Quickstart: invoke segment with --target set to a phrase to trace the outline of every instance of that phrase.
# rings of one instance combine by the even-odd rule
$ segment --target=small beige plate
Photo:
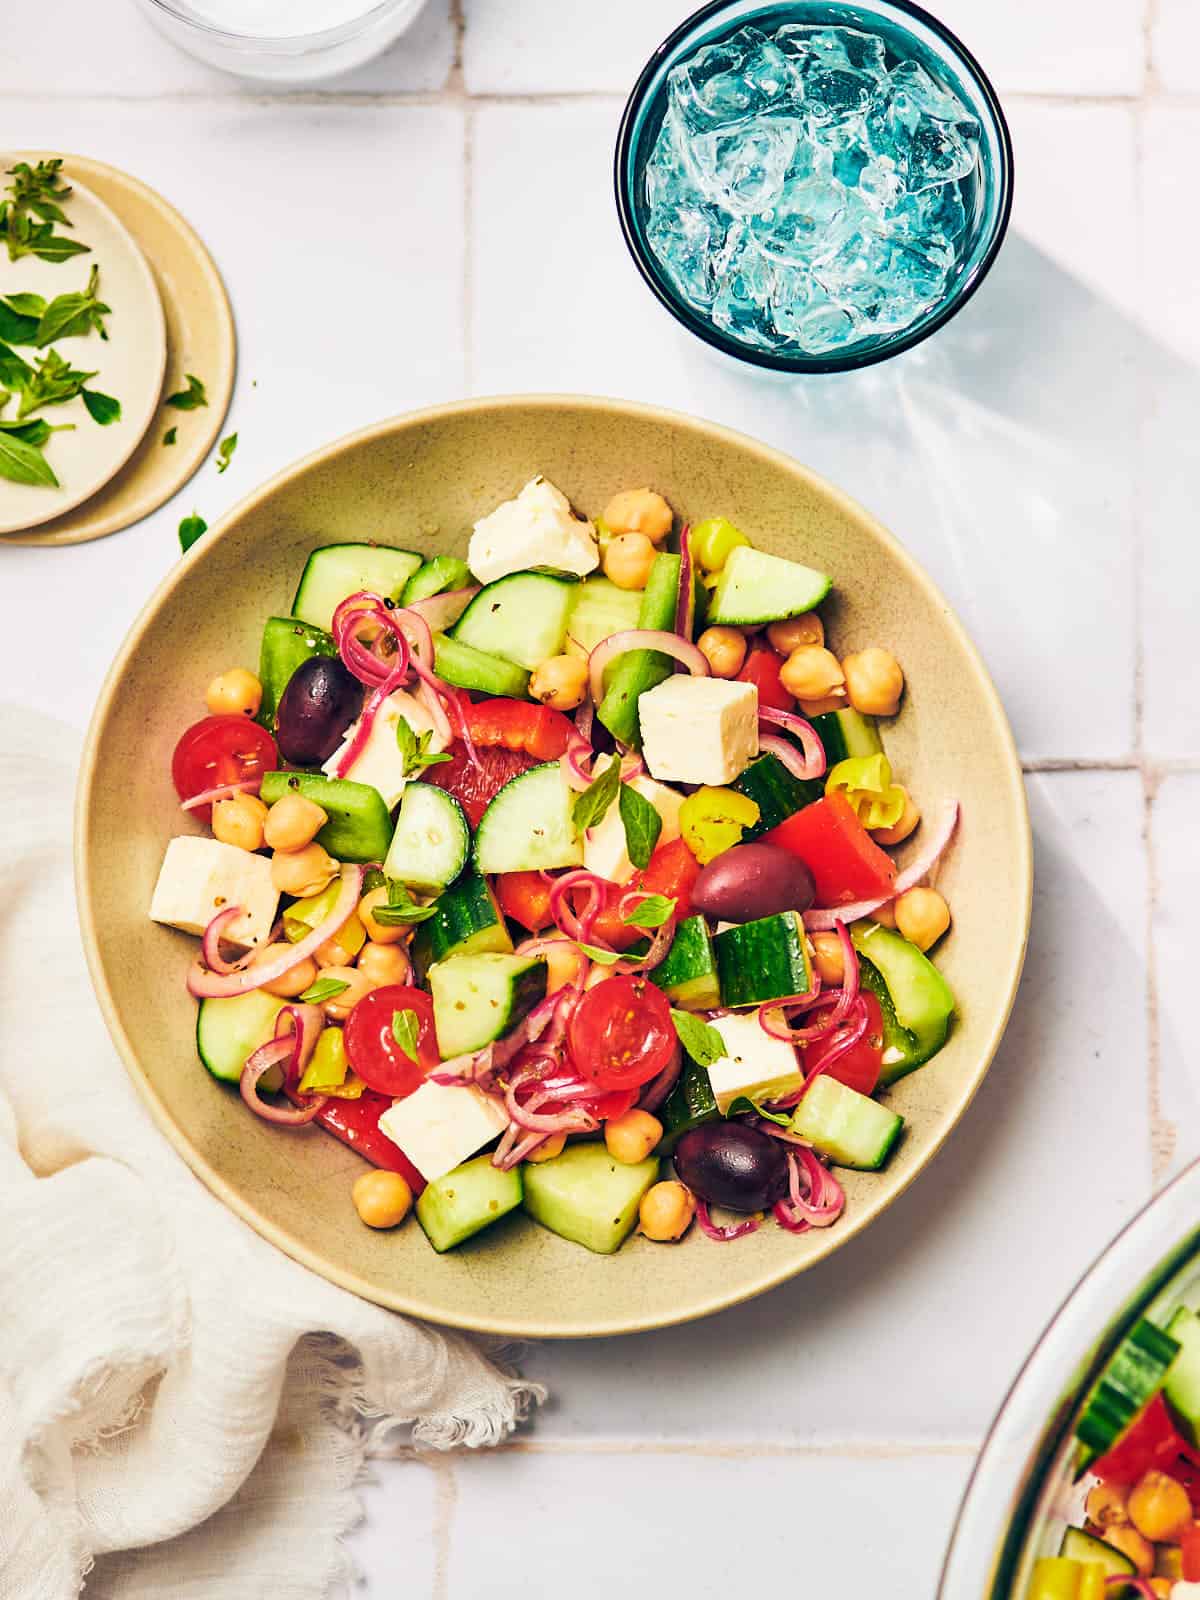
[[[236,366],[236,336],[225,286],[208,251],[188,222],[155,191],[126,172],[89,158],[64,155],[64,170],[71,182],[77,178],[112,209],[141,248],[157,285],[166,322],[167,362],[163,396],[185,388],[184,373],[193,372],[206,386],[208,406],[187,413],[160,405],[136,450],[120,472],[82,505],[31,532],[4,536],[0,543],[55,546],[84,542],[116,532],[148,515],[178,491],[205,461],[222,428],[232,394]],[[32,162],[53,152],[22,152],[17,158]],[[177,443],[164,447],[163,436],[174,425]]]
[[[76,872],[82,931],[94,983],[114,1039],[158,1123],[212,1190],[282,1249],[344,1287],[397,1310],[455,1325],[523,1337],[613,1334],[689,1320],[748,1298],[811,1266],[865,1229],[933,1159],[980,1085],[1004,1029],[1021,969],[1031,904],[1031,844],[1021,771],[1001,705],[977,653],[936,588],[903,548],[855,502],[798,463],[739,434],[655,407],[575,397],[521,397],[464,402],[384,422],[309,456],[248,497],[176,565],[134,625],[107,677],[83,753],[76,809]],[[836,1226],[796,1237],[772,1225],[729,1246],[692,1234],[670,1247],[633,1237],[612,1257],[595,1256],[516,1215],[445,1256],[436,1256],[414,1220],[392,1234],[373,1232],[358,1222],[349,1193],[362,1161],[315,1127],[280,1131],[248,1113],[235,1092],[206,1073],[195,1055],[196,1006],[184,987],[196,940],[149,922],[147,910],[167,839],[199,828],[181,813],[170,779],[171,752],[182,731],[202,715],[204,686],[219,669],[256,663],[264,619],[288,606],[307,555],[318,545],[371,536],[426,553],[464,553],[472,521],[541,471],[591,515],[619,488],[653,484],[686,521],[722,512],[770,552],[806,561],[834,575],[836,589],[823,611],[839,652],[886,644],[901,660],[909,683],[901,715],[886,727],[887,748],[898,774],[931,814],[950,795],[961,801],[963,825],[940,875],[955,922],[936,959],[958,996],[960,1015],[943,1051],[888,1092],[887,1101],[906,1118],[905,1136],[882,1173],[842,1173],[848,1209]],[[922,845],[921,832],[899,852],[903,860]]]
[[[104,427],[91,418],[81,397],[39,411],[36,415],[56,427],[69,425],[74,431],[53,434],[42,449],[59,482],[59,488],[18,484],[0,476],[0,533],[24,532],[62,515],[86,500],[121,470],[143,438],[158,406],[166,363],[166,326],[156,283],[139,247],[113,211],[71,173],[72,192],[62,206],[72,225],[56,230],[91,246],[91,251],[58,263],[27,256],[12,262],[0,251],[0,294],[37,293],[48,302],[60,295],[83,291],[94,264],[99,267],[98,296],[112,311],[106,319],[107,339],[94,332],[53,342],[55,351],[77,369],[95,373],[86,386],[120,401],[121,418]],[[23,344],[15,352],[31,366],[45,353]],[[0,170],[7,172],[21,156],[0,154]],[[4,418],[16,417],[16,405],[10,401]]]

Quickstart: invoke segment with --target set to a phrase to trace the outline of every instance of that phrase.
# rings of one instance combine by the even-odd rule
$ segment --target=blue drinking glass
[[[657,49],[638,78],[622,115],[615,156],[615,189],[622,230],[639,272],[662,305],[689,331],[723,353],[757,367],[790,374],[843,372],[873,364],[914,346],[948,321],[978,288],[1000,249],[1011,212],[1013,161],[1009,131],[996,92],[978,62],[949,29],[910,0],[791,0],[765,5],[761,0],[714,0],[682,23]],[[648,203],[644,176],[668,107],[668,74],[700,49],[751,25],[769,34],[786,23],[857,29],[881,37],[890,60],[913,60],[956,95],[979,126],[978,154],[973,171],[958,182],[967,221],[940,298],[904,329],[867,334],[844,346],[814,354],[795,348],[767,349],[740,341],[684,300],[649,246],[647,237]]]

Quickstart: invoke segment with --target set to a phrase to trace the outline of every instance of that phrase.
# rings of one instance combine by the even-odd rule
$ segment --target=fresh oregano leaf
[[[690,1057],[706,1069],[728,1053],[720,1034],[700,1018],[690,1013],[671,1008],[671,1017],[681,1043]]]
[[[626,851],[632,864],[640,870],[647,866],[662,829],[662,819],[655,807],[641,794],[629,784],[621,783],[619,797],[619,810],[625,833]]]
[[[178,534],[182,551],[186,552],[208,530],[207,522],[194,511],[191,516],[185,518],[179,523]]]
[[[307,1004],[318,1004],[337,997],[350,987],[347,981],[323,977],[318,979],[298,996],[299,1002]]]
[[[180,410],[188,411],[207,406],[208,402],[205,387],[202,381],[192,374],[185,374],[186,389],[174,393],[165,398],[164,405]]]
[[[120,401],[99,391],[84,388],[81,392],[85,406],[93,420],[102,426],[107,426],[121,418],[121,406]]]
[[[217,457],[217,473],[223,473],[229,466],[238,444],[238,434],[234,432],[219,442]]]
[[[593,779],[589,786],[576,797],[572,810],[572,819],[577,831],[583,832],[601,822],[615,799],[620,785],[620,757],[613,755],[605,771]]]
[[[392,1031],[393,1037],[399,1048],[416,1064],[418,1057],[419,1018],[414,1010],[405,1008],[394,1011],[392,1018]]]
[[[0,476],[12,482],[33,486],[58,487],[58,480],[38,445],[19,437],[11,431],[0,431]]]
[[[675,899],[656,894],[647,894],[623,919],[624,924],[649,930],[661,928],[673,914],[677,903]]]

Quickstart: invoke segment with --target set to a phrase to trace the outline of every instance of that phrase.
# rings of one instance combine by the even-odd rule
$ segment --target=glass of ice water
[[[622,230],[639,271],[658,299],[689,331],[739,361],[791,374],[846,371],[887,358],[929,336],[959,309],[980,284],[1002,244],[1011,206],[1013,150],[1002,110],[987,76],[963,44],[934,18],[907,0],[715,0],[676,29],[644,67],[624,111],[616,151],[616,191]]]
[[[160,31],[183,50],[216,67],[246,77],[284,83],[313,82],[354,69],[386,49],[409,26],[423,6],[425,0],[137,0],[141,8]]]

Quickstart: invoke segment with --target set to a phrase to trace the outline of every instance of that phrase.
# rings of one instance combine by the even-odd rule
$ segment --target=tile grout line
[[[495,1446],[495,1453],[520,1455],[587,1456],[648,1455],[728,1460],[735,1459],[819,1459],[833,1456],[852,1459],[896,1459],[957,1458],[977,1455],[983,1439],[897,1442],[889,1441],[833,1441],[817,1444],[768,1443],[748,1441],[629,1440],[612,1439],[568,1440],[517,1439]]]
[[[433,1569],[430,1600],[447,1600],[449,1592],[449,1564],[458,1500],[458,1488],[453,1459],[445,1455],[425,1461],[434,1475],[434,1503],[432,1523]]]

